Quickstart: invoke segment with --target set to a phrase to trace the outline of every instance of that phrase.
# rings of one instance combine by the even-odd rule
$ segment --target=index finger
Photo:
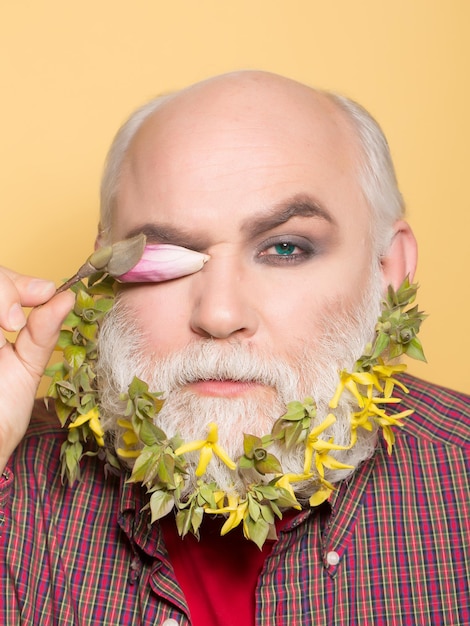
[[[42,304],[54,295],[55,291],[55,284],[51,281],[45,280],[34,277],[20,274],[8,268],[0,267],[0,326],[5,329],[10,331],[14,331],[18,330],[24,326],[25,319],[21,309],[24,306],[33,307]]]

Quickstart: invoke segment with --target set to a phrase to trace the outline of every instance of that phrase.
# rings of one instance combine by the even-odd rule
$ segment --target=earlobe
[[[385,254],[381,257],[381,265],[384,290],[391,284],[395,290],[397,289],[407,275],[412,282],[415,273],[417,262],[417,243],[412,230],[408,223],[403,220],[398,220],[394,226],[394,233],[389,247]]]

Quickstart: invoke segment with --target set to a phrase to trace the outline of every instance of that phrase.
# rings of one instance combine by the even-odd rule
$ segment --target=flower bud
[[[253,453],[253,456],[256,461],[262,461],[266,459],[267,455],[268,454],[266,450],[262,448],[256,448]]]
[[[99,248],[93,252],[88,259],[88,263],[90,263],[96,270],[100,270],[106,267],[111,258],[113,254],[113,249],[111,245]]]
[[[130,270],[119,276],[113,276],[120,282],[160,282],[177,278],[191,274],[200,270],[210,257],[204,254],[178,246],[167,244],[150,244],[145,246],[142,256],[135,266]]]
[[[400,339],[402,343],[408,343],[413,337],[413,332],[409,329],[405,328],[400,331]]]

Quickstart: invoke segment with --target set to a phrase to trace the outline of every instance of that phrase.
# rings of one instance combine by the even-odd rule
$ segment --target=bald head
[[[288,146],[297,145],[308,148],[314,159],[331,161],[331,168],[325,170],[326,183],[334,187],[338,182],[338,176],[346,175],[355,179],[359,191],[374,217],[373,230],[379,247],[384,247],[393,222],[401,215],[403,208],[386,141],[374,120],[358,105],[346,99],[314,89],[284,77],[260,71],[244,71],[217,76],[165,97],[155,99],[134,113],[118,133],[110,151],[102,185],[101,225],[104,239],[111,235],[112,215],[116,207],[122,200],[122,183],[141,186],[154,176],[162,176],[174,181],[174,174],[183,170],[187,172],[198,159],[207,159],[207,176],[217,175],[224,167],[224,176],[229,176],[229,163],[236,170],[241,159],[249,156],[252,169],[262,168],[266,150],[284,152]],[[257,158],[253,158],[253,150],[257,150]]]

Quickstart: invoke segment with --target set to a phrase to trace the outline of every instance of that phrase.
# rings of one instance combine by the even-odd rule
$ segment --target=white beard
[[[287,365],[281,356],[256,353],[252,347],[243,342],[201,339],[164,358],[158,358],[145,352],[149,342],[119,298],[107,317],[100,332],[98,372],[103,427],[114,435],[118,443],[121,433],[116,420],[123,415],[124,403],[119,400],[119,393],[126,392],[134,375],[147,382],[151,391],[164,391],[165,402],[156,422],[170,437],[177,433],[187,442],[207,437],[207,424],[214,422],[218,424],[219,443],[234,461],[243,453],[243,433],[261,436],[269,433],[275,420],[285,413],[287,402],[312,396],[318,405],[314,426],[320,424],[329,412],[328,403],[334,394],[338,381],[338,373],[342,368],[350,369],[371,339],[380,310],[380,282],[378,271],[373,276],[363,297],[354,310],[345,310],[343,302],[330,303],[321,319],[315,318],[320,338],[310,346],[304,341],[299,347],[295,360]],[[200,380],[222,380],[255,381],[274,389],[273,399],[208,397],[198,395],[183,386],[188,383]],[[251,482],[268,482],[272,477],[248,472],[240,475],[230,470],[214,455],[203,478],[207,482],[215,481],[221,489],[230,492],[235,490],[242,496]],[[332,452],[339,461],[352,466],[352,470],[326,470],[325,478],[332,483],[342,480],[352,473],[356,467],[373,453],[376,443],[376,428],[371,433],[362,429],[358,433],[358,441],[351,450]],[[333,438],[336,444],[348,446],[351,439],[350,412],[357,409],[352,398],[346,399],[344,393],[338,408],[334,411],[337,421],[322,435],[326,439]],[[305,448],[302,443],[289,451],[276,443],[269,450],[280,460],[284,473],[302,474]],[[183,494],[193,492],[198,479],[195,475],[198,459],[198,452],[185,455],[188,462],[188,476]],[[318,480],[315,476],[309,481],[292,485],[299,499],[306,499],[318,489]]]

